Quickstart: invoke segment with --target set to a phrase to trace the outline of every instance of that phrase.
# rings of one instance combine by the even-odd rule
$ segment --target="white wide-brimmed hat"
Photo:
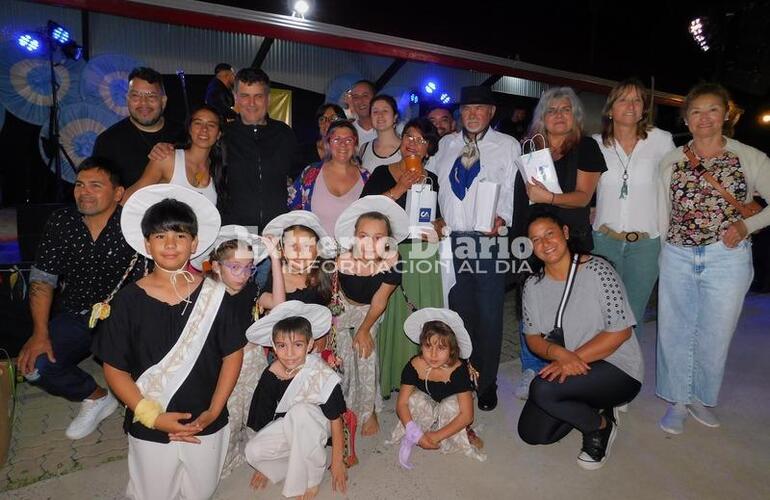
[[[166,199],[173,199],[186,204],[191,208],[197,219],[198,232],[197,236],[198,242],[197,250],[190,256],[193,258],[203,254],[214,242],[220,229],[221,217],[216,207],[205,197],[199,193],[184,187],[172,184],[155,184],[140,189],[133,194],[124,205],[121,215],[121,229],[128,244],[138,253],[148,258],[152,258],[146,250],[145,241],[141,226],[142,219],[149,208]]]
[[[295,300],[290,300],[282,303],[273,308],[270,313],[253,323],[246,331],[246,336],[249,341],[258,345],[272,347],[273,343],[272,339],[273,329],[276,323],[286,318],[299,316],[308,320],[311,324],[313,339],[317,339],[327,334],[331,328],[332,313],[327,307],[315,304],[308,304]]]
[[[321,258],[328,259],[334,258],[337,253],[337,246],[334,240],[323,227],[320,220],[317,215],[311,212],[303,210],[295,210],[280,215],[276,217],[265,226],[262,232],[263,236],[272,236],[279,239],[282,238],[284,232],[288,227],[297,226],[304,226],[316,233],[318,240],[318,253]]]
[[[203,253],[190,261],[191,265],[198,270],[203,270],[204,263],[210,259],[210,254],[225,242],[235,240],[251,247],[251,252],[253,255],[253,263],[257,264],[269,256],[269,251],[264,241],[256,234],[249,232],[246,227],[238,225],[228,225],[222,226],[213,244]],[[248,250],[244,245],[243,249],[239,246],[236,250],[235,258],[239,258],[239,252]]]
[[[408,338],[413,342],[419,345],[420,336],[425,323],[431,321],[439,321],[445,324],[454,332],[460,351],[460,358],[465,359],[469,359],[473,350],[471,339],[462,319],[457,313],[451,310],[443,308],[423,308],[411,314],[406,320],[404,324],[404,330]]]
[[[409,236],[409,219],[405,210],[389,197],[381,195],[369,195],[355,201],[340,214],[335,226],[335,236],[340,243],[344,245],[349,243],[355,235],[355,227],[360,215],[371,212],[378,212],[388,218],[394,239],[399,243]]]

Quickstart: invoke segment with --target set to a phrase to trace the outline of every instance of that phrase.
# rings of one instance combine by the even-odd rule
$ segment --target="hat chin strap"
[[[155,262],[155,267],[168,274],[171,274],[169,278],[175,294],[181,301],[185,303],[182,313],[184,315],[188,306],[192,302],[189,297],[191,293],[190,286],[194,281],[194,278],[190,272],[186,270],[186,263],[180,268],[176,270],[172,270],[166,269],[156,263]],[[177,286],[177,280],[179,276],[182,276],[187,285],[187,291],[188,293],[186,297],[181,295],[178,291]]]

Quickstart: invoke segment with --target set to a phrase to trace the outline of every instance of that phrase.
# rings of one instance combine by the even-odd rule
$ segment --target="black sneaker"
[[[497,392],[497,384],[493,384],[482,392],[478,394],[478,408],[483,411],[490,411],[496,408],[498,403]]]
[[[607,460],[612,445],[615,439],[617,432],[617,426],[613,418],[608,415],[606,419],[606,427],[590,433],[583,434],[583,445],[580,454],[577,459],[578,465],[587,470],[595,470],[601,468]]]

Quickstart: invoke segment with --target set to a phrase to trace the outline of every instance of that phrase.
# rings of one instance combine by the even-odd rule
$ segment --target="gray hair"
[[[530,138],[536,134],[541,134],[546,135],[544,120],[547,110],[553,100],[562,99],[568,99],[572,108],[572,114],[574,119],[576,132],[578,137],[582,134],[583,126],[584,111],[582,103],[575,92],[571,87],[553,87],[545,91],[538,102],[534,111],[529,133]]]

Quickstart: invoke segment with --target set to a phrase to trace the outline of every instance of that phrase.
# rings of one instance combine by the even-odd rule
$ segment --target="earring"
[[[613,117],[610,113],[608,116],[609,120],[613,120]]]

